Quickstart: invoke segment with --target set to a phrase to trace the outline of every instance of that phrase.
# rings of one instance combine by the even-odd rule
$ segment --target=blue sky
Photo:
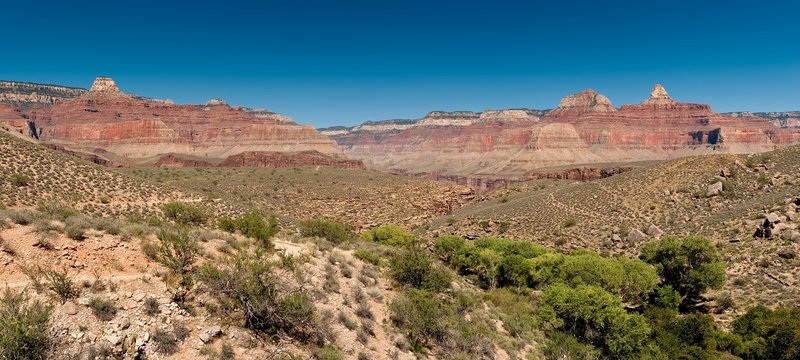
[[[230,104],[267,108],[317,126],[350,125],[369,120],[421,117],[430,110],[474,110],[506,108],[553,108],[562,96],[590,87],[608,96],[615,105],[641,102],[655,82],[661,82],[677,101],[710,103],[716,111],[769,111],[800,110],[800,1],[521,1],[505,0],[483,1],[268,1],[73,1],[65,2],[7,1],[2,7],[4,53],[0,55],[0,79],[40,82],[87,87],[96,75],[112,76],[123,90],[155,98],[170,98],[179,103],[200,103],[214,97],[226,99]]]

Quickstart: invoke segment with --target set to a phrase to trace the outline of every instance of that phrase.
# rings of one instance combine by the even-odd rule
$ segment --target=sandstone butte
[[[491,110],[480,113],[464,112],[450,113],[434,112],[419,120],[396,120],[366,123],[352,128],[319,129],[335,140],[348,157],[364,161],[369,166],[394,171],[454,180],[480,187],[482,183],[499,179],[562,178],[588,179],[625,170],[619,164],[643,161],[662,160],[684,156],[721,152],[738,153],[753,153],[769,151],[800,141],[800,129],[782,128],[767,119],[749,114],[718,114],[707,105],[675,102],[663,87],[657,83],[648,98],[639,104],[614,107],[608,98],[590,89],[563,98],[557,108],[548,111],[532,110]],[[598,170],[599,166],[611,170]]]
[[[204,105],[177,105],[169,101],[154,100],[123,93],[110,78],[99,77],[95,80],[90,90],[71,98],[58,99],[51,104],[14,109],[0,103],[0,122],[17,133],[28,135],[45,144],[76,153],[93,154],[113,163],[132,165],[154,165],[164,156],[167,166],[209,164],[217,165],[232,156],[245,153],[250,157],[236,158],[236,166],[257,166],[280,163],[303,166],[303,160],[315,160],[308,166],[324,162],[321,158],[327,158],[328,163],[355,166],[343,160],[344,156],[333,141],[310,126],[300,125],[281,115],[265,111],[251,111],[245,108],[228,106],[224,101],[213,100]],[[258,163],[247,164],[248,158]],[[313,159],[306,152],[315,153]],[[274,157],[270,162],[264,159]]]

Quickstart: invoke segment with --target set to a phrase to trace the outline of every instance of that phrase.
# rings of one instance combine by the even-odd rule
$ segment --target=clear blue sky
[[[5,1],[0,9],[3,26],[0,78],[88,87],[96,75],[112,76],[123,90],[154,98],[170,98],[179,103],[199,103],[216,96],[232,104],[267,108],[319,127],[391,118],[417,118],[432,110],[481,110],[489,108],[553,108],[563,95],[591,87],[608,96],[615,105],[638,102],[646,98],[653,83],[661,81],[676,100],[708,103],[718,111],[800,110],[800,1],[595,1],[420,1],[416,0],[260,1],[142,1]]]

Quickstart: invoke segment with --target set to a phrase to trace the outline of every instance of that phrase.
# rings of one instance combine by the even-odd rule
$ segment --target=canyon
[[[35,106],[21,106],[18,102],[8,101],[0,105],[0,122],[14,133],[32,138],[57,149],[63,149],[71,154],[80,154],[98,163],[110,163],[128,166],[156,164],[164,156],[179,156],[196,158],[203,162],[219,163],[232,156],[243,153],[251,154],[249,158],[237,158],[236,166],[249,166],[247,159],[260,162],[254,166],[264,165],[263,157],[253,153],[265,152],[267,157],[274,157],[274,153],[316,152],[317,156],[291,156],[293,163],[301,165],[303,160],[315,160],[310,165],[321,163],[338,164],[344,156],[331,140],[310,126],[297,124],[288,117],[265,110],[257,110],[227,105],[223,100],[214,99],[203,105],[178,105],[169,100],[154,100],[122,92],[111,78],[98,77],[89,90],[62,91],[62,95],[42,98],[6,91],[1,99],[26,99],[39,101]],[[31,84],[23,89],[40,89]]]
[[[462,183],[478,184],[500,180],[522,180],[534,178],[564,178],[583,180],[621,171],[620,164],[647,161],[658,161],[687,156],[717,153],[757,153],[771,151],[800,141],[800,129],[785,126],[792,118],[788,115],[778,119],[771,119],[747,113],[721,114],[713,111],[709,105],[684,103],[673,100],[664,87],[656,84],[649,97],[639,104],[615,107],[608,98],[591,89],[564,97],[556,108],[551,110],[514,109],[510,110],[489,110],[482,112],[433,112],[418,120],[371,122],[350,128],[338,127],[319,130],[333,139],[348,157],[364,161],[368,166],[400,173],[408,173],[455,180]]]

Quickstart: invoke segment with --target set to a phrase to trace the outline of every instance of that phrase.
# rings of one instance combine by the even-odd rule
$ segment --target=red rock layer
[[[781,129],[765,119],[753,116],[729,116],[716,113],[707,105],[675,102],[659,84],[649,98],[640,104],[615,108],[607,98],[591,90],[565,97],[557,108],[549,112],[539,121],[504,121],[502,117],[465,126],[417,126],[402,130],[377,132],[363,131],[340,132],[331,135],[349,157],[362,160],[371,166],[411,173],[523,179],[528,172],[545,167],[600,163],[613,163],[667,159],[675,157],[720,152],[744,153],[768,151],[800,141],[800,129]]]

